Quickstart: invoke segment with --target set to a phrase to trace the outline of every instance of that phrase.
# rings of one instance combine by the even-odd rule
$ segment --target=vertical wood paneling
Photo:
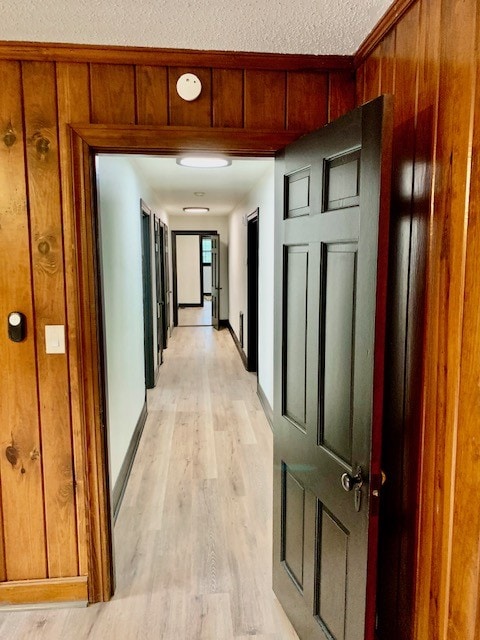
[[[65,577],[77,575],[78,565],[71,430],[69,373],[66,355],[47,355],[45,351],[45,325],[66,325],[62,218],[58,150],[55,67],[53,63],[23,63],[23,84],[30,212],[33,279],[41,433],[42,443],[40,458],[42,462],[45,497],[48,573],[49,577]]]
[[[329,85],[327,73],[309,72],[287,72],[287,129],[301,131],[312,131],[326,124],[328,120],[328,109]],[[305,101],[304,96],[311,96],[312,99]]]
[[[329,77],[329,122],[330,122],[351,110],[355,107],[355,78],[353,74],[349,72],[330,72]]]
[[[191,125],[189,126],[210,127],[212,124],[212,73],[210,69],[194,68],[169,68],[168,72],[169,82],[169,124],[176,126]],[[195,100],[190,102],[182,99],[177,93],[176,86],[179,77],[185,73],[193,73],[199,78],[202,84],[202,91],[199,97]]]
[[[74,122],[89,122],[89,70],[87,64],[59,63],[57,67],[57,87],[61,182],[64,240],[67,313],[69,348],[69,366],[71,393],[72,437],[76,486],[76,508],[79,563],[79,575],[88,575],[86,504],[86,478],[83,423],[84,413],[79,397],[83,382],[79,374],[78,365],[81,350],[78,340],[79,328],[77,324],[78,313],[77,304],[79,275],[77,269],[75,249],[75,238],[77,223],[74,217],[72,187],[70,133],[67,123]]]
[[[286,75],[284,71],[245,70],[245,126],[249,129],[280,130],[285,129],[286,89]]]
[[[5,548],[5,563],[0,559],[0,577],[11,580],[44,578],[47,574],[41,459],[37,455],[41,450],[38,416],[38,403],[36,374],[34,318],[32,304],[28,210],[25,179],[23,127],[21,108],[21,71],[18,63],[0,62],[0,85],[3,89],[0,104],[0,248],[4,259],[0,273],[0,315],[5,323],[9,312],[16,310],[23,312],[27,320],[27,338],[22,344],[8,341],[5,328],[0,335],[0,355],[4,373],[0,387],[0,456],[1,496],[3,516],[2,544]],[[11,146],[6,146],[4,136],[10,131],[15,137]]]
[[[218,127],[233,127],[242,128],[244,123],[244,75],[243,70],[233,70],[213,69],[212,74],[213,118],[213,126]]]
[[[480,618],[478,613],[480,580],[480,555],[479,551],[480,529],[480,509],[475,508],[478,502],[479,432],[480,398],[479,373],[480,369],[480,315],[479,311],[480,289],[479,267],[480,263],[480,167],[480,86],[477,75],[480,71],[477,28],[476,71],[477,77],[473,139],[472,168],[466,250],[465,303],[463,319],[463,337],[460,378],[457,452],[455,486],[461,490],[456,492],[453,519],[452,555],[448,635],[449,640],[475,640],[480,637]],[[477,25],[479,16],[477,7]]]
[[[358,68],[356,72],[356,83],[355,92],[356,106],[362,105],[364,101],[365,85],[365,63],[362,63]]]
[[[90,68],[91,96],[91,123],[123,124],[135,124],[135,84],[134,67],[129,65],[114,65],[92,64]]]
[[[382,67],[382,53],[381,46],[377,46],[365,63],[365,90],[363,100],[366,102],[380,95],[380,87]]]
[[[380,93],[384,94],[389,93],[393,94],[395,86],[395,66],[396,58],[395,54],[396,38],[396,29],[393,29],[383,40],[380,45],[381,49],[381,64],[380,87]]]
[[[468,195],[472,142],[473,109],[476,79],[474,63],[477,1],[469,0],[459,3],[452,0],[445,0],[442,5],[440,36],[440,74],[438,128],[436,152],[436,181],[435,216],[432,222],[431,266],[430,277],[436,297],[429,296],[428,320],[438,319],[438,333],[428,334],[427,351],[427,376],[434,370],[434,375],[426,381],[426,417],[425,432],[434,431],[436,438],[434,512],[435,524],[429,533],[433,538],[429,633],[440,640],[474,639],[473,628],[467,624],[465,608],[473,596],[478,603],[478,593],[469,592],[451,563],[462,544],[463,530],[454,531],[457,548],[453,549],[452,524],[454,500],[463,490],[462,485],[454,485],[458,433],[462,438],[463,426],[458,423],[462,322],[464,295],[466,224],[468,217]],[[463,606],[457,597],[458,611],[451,612],[448,594],[451,588],[463,591]],[[462,505],[468,514],[471,506],[460,498],[457,508]],[[423,488],[427,495],[431,492],[424,479]]]
[[[386,637],[395,629],[394,640],[412,638],[416,516],[417,480],[418,423],[421,419],[419,408],[409,394],[411,389],[421,390],[423,292],[425,273],[426,238],[421,233],[428,221],[429,193],[427,185],[427,207],[418,213],[418,223],[413,222],[413,190],[416,161],[415,141],[416,137],[417,75],[419,65],[418,44],[420,11],[418,2],[410,9],[385,42],[380,43],[366,62],[359,89],[365,102],[379,95],[381,91],[395,91],[389,276],[385,393],[385,424],[389,426],[385,433],[382,457],[383,469],[391,480],[383,489],[381,509],[382,541],[379,558],[378,621],[380,638]],[[407,346],[408,342],[417,349],[410,359],[417,365],[413,369],[408,365]],[[417,236],[415,241],[413,227],[416,223]]]
[[[136,75],[136,100],[137,124],[148,125],[164,125],[168,124],[168,98],[167,71],[166,67],[141,66],[136,67],[135,71]]]

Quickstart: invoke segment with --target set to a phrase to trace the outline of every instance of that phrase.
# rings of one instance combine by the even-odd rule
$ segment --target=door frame
[[[151,254],[152,244],[152,211],[141,198],[140,203],[141,237],[142,255],[142,279],[143,301],[144,325],[144,351],[145,373],[145,385],[146,389],[155,387],[156,370],[154,356],[154,329],[153,321],[154,305],[152,285],[152,258]]]
[[[178,309],[177,270],[177,236],[185,235],[186,236],[199,236],[199,264],[200,286],[200,292],[201,302],[198,304],[192,304],[187,306],[191,306],[204,307],[203,296],[203,276],[202,253],[202,237],[207,237],[213,234],[217,235],[218,231],[188,230],[171,230],[172,258],[173,302],[173,326],[178,327]]]
[[[114,583],[113,540],[113,524],[108,473],[108,435],[104,418],[105,395],[103,387],[104,366],[102,354],[102,323],[96,229],[97,212],[94,198],[95,170],[94,159],[96,153],[147,153],[169,155],[194,151],[213,151],[233,156],[273,157],[277,151],[300,137],[303,133],[292,131],[247,131],[240,129],[177,127],[156,127],[136,125],[68,125],[70,132],[72,171],[64,180],[70,180],[73,197],[71,210],[66,213],[74,238],[71,248],[66,247],[66,272],[70,291],[76,291],[68,300],[73,318],[69,340],[71,344],[71,365],[75,372],[76,385],[72,385],[73,400],[81,417],[77,426],[83,447],[74,453],[78,471],[76,481],[82,488],[78,495],[85,497],[77,503],[80,536],[85,541],[88,571],[88,595],[90,603],[109,600],[113,593]]]
[[[254,372],[258,375],[258,301],[259,273],[259,207],[247,216],[247,367],[247,371]],[[256,246],[252,248],[251,230],[256,223]],[[256,256],[252,262],[252,254]]]

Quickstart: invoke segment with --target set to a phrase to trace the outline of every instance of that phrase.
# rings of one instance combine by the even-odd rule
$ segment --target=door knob
[[[345,473],[341,476],[341,483],[343,488],[346,492],[350,492],[354,489],[360,489],[363,484],[363,478],[361,468],[358,468],[357,473],[355,476]]]

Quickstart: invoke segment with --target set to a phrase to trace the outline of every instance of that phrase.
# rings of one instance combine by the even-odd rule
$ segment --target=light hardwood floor
[[[256,378],[245,371],[228,331],[197,327],[176,329],[166,352],[157,387],[148,395],[149,414],[115,530],[117,585],[116,594],[110,602],[81,609],[0,613],[0,638],[7,640],[101,639],[106,640],[246,640],[255,636],[258,640],[299,640],[271,590],[271,556],[272,434],[256,396]]]
[[[183,327],[188,326],[203,326],[212,324],[212,301],[205,298],[203,307],[186,307],[178,309],[178,325]]]

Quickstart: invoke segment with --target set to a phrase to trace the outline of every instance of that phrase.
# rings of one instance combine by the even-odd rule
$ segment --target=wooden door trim
[[[103,125],[75,124],[70,126],[74,133],[78,136],[94,151],[105,152],[132,152],[139,153],[146,152],[169,155],[196,150],[219,152],[234,156],[272,157],[276,151],[299,138],[305,132],[299,131],[245,131],[245,129],[225,128],[201,128],[185,126],[178,127],[133,125]]]
[[[77,347],[71,351],[79,370],[79,385],[72,393],[77,394],[82,413],[80,440],[83,444],[84,469],[77,475],[76,482],[84,486],[85,500],[78,508],[84,511],[80,518],[86,533],[88,564],[88,597],[90,602],[107,601],[112,596],[114,587],[112,534],[112,516],[108,470],[107,438],[102,413],[102,404],[101,311],[98,287],[95,212],[93,189],[95,174],[93,159],[96,152],[141,152],[147,150],[165,154],[173,154],[188,150],[215,150],[234,155],[269,157],[301,134],[289,132],[249,132],[244,130],[180,128],[82,125],[70,127],[72,161],[74,250],[67,255],[66,273],[72,291],[77,291],[76,304],[77,325],[74,339]]]

